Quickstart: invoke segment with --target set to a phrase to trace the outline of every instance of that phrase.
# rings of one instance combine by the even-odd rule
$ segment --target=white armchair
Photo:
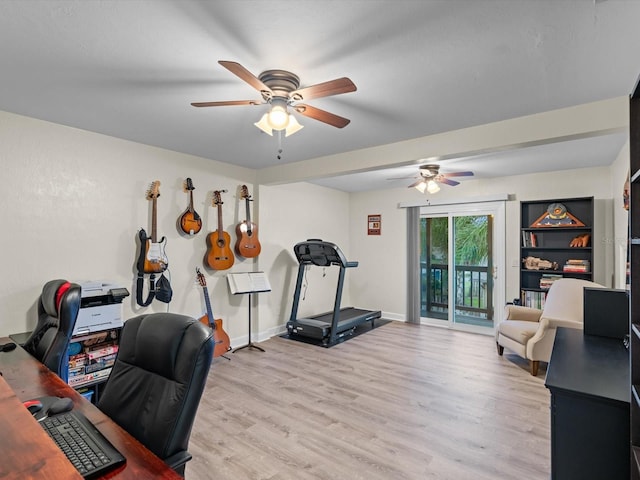
[[[543,310],[513,305],[507,305],[505,311],[505,319],[496,326],[496,342],[498,354],[502,355],[505,348],[509,349],[530,362],[532,376],[537,376],[540,361],[548,362],[550,358],[557,327],[565,327],[583,329],[583,293],[585,287],[601,287],[605,286],[589,281],[570,278],[555,280],[547,294]]]

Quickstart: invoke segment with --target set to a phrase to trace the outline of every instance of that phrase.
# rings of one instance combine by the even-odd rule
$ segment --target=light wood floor
[[[215,358],[192,433],[189,450],[195,458],[187,464],[186,479],[335,480],[465,479],[508,480],[547,480],[550,476],[550,441],[549,394],[544,385],[544,368],[536,379],[529,374],[526,363],[505,351],[504,358],[497,355],[493,337],[457,332],[439,328],[393,322],[328,349],[276,337],[260,344],[267,352],[245,349],[229,355],[232,359]]]

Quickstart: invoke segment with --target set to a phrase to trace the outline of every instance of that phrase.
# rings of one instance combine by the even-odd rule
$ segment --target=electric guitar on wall
[[[193,192],[194,188],[191,178],[186,178],[184,189],[189,192],[189,203],[188,207],[179,219],[180,228],[185,234],[194,235],[201,231],[202,225],[202,220],[199,214],[195,210],[193,204]]]
[[[152,200],[152,224],[151,237],[147,238],[144,246],[145,250],[143,273],[160,273],[166,270],[168,266],[168,259],[165,253],[166,238],[164,236],[158,243],[157,236],[157,199],[160,195],[159,191],[160,181],[153,181],[147,192],[147,200]]]
[[[207,238],[209,249],[206,258],[206,262],[212,269],[219,270],[225,270],[230,268],[234,263],[235,258],[233,252],[230,247],[230,237],[228,233],[223,230],[222,213],[222,204],[221,193],[227,192],[225,189],[220,191],[214,191],[213,200],[213,206],[217,206],[218,223],[218,227],[216,231],[210,233]]]
[[[246,220],[240,223],[236,227],[236,232],[237,240],[235,246],[235,250],[238,255],[247,258],[253,258],[258,256],[261,250],[261,246],[258,237],[258,228],[256,224],[251,221],[250,210],[251,194],[250,196],[246,185],[242,185],[241,190],[241,197],[245,199],[246,209]]]
[[[198,282],[203,289],[207,313],[207,314],[201,317],[199,321],[212,329],[214,342],[214,348],[213,357],[215,358],[223,355],[231,349],[229,337],[222,327],[222,319],[215,319],[213,314],[205,278],[198,268],[196,268]]]

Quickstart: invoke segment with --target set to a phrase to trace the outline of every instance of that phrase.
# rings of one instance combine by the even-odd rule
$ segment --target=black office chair
[[[214,343],[211,331],[200,322],[190,317],[172,313],[153,313],[135,317],[126,321],[121,333],[119,349],[112,371],[97,404],[99,408],[180,474],[184,476],[185,463],[193,457],[187,450],[190,434],[213,357]]]
[[[68,348],[81,304],[81,289],[80,285],[60,279],[47,282],[44,286],[38,302],[38,320],[35,328],[23,346],[30,354],[39,360],[66,382],[68,378]]]

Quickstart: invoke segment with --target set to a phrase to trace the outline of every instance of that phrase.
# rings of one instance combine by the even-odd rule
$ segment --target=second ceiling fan
[[[272,130],[280,131],[285,130],[286,137],[303,128],[289,112],[288,107],[302,115],[322,122],[338,128],[342,128],[349,124],[350,120],[301,102],[316,98],[331,96],[356,91],[356,86],[349,78],[345,77],[301,88],[299,77],[293,73],[283,70],[267,70],[256,76],[237,62],[220,60],[218,63],[260,92],[262,100],[236,100],[230,101],[196,102],[190,104],[195,107],[235,106],[244,105],[257,105],[270,104],[271,108],[255,125],[269,135],[273,135]]]
[[[425,190],[431,193],[435,193],[440,190],[439,183],[451,186],[455,186],[460,184],[460,182],[450,179],[450,177],[474,176],[473,172],[467,171],[440,173],[440,165],[430,164],[428,165],[423,165],[419,167],[419,180],[408,186],[408,188],[415,188],[424,193]]]

